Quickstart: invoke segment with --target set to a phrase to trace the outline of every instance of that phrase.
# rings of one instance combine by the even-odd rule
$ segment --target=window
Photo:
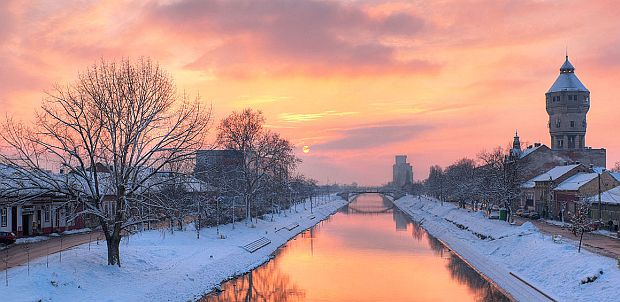
[[[556,128],[560,128],[561,124],[561,122],[559,118],[558,118],[556,122]]]
[[[1,221],[1,225],[2,227],[6,227],[7,225],[7,219],[8,221],[7,214],[7,208],[2,208],[0,211],[1,211],[1,215],[0,219]]]
[[[584,127],[585,128],[587,124],[585,118],[582,122],[582,127]]]
[[[574,121],[570,121],[570,127],[573,128],[575,127],[575,122]]]
[[[573,95],[568,95],[568,100],[573,100]]]
[[[564,145],[563,144],[564,140],[561,138],[559,138],[558,141],[558,146],[559,148],[563,148]]]
[[[44,220],[45,222],[49,222],[50,220],[50,207],[51,206],[47,205],[45,207],[44,214],[45,212],[44,216]]]

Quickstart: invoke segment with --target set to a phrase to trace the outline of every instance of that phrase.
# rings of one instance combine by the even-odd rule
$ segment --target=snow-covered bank
[[[287,212],[287,216],[275,214],[273,223],[270,220],[271,216],[267,216],[265,221],[259,220],[255,228],[247,226],[242,222],[235,223],[235,229],[230,225],[220,226],[220,233],[225,235],[227,239],[218,239],[215,228],[203,229],[198,240],[195,231],[176,232],[172,234],[167,231],[146,231],[130,237],[121,243],[121,268],[106,265],[106,243],[91,244],[88,251],[88,244],[82,245],[62,253],[62,264],[57,253],[49,257],[49,268],[46,267],[46,259],[42,258],[32,262],[29,276],[26,267],[20,267],[9,270],[9,287],[4,287],[4,277],[0,276],[2,301],[188,301],[195,300],[227,278],[247,271],[267,261],[271,253],[297,234],[312,226],[333,213],[347,202],[334,195],[328,201],[316,204],[311,215],[309,207],[297,206],[298,213]],[[272,242],[252,254],[240,247],[262,237],[268,237]],[[289,230],[284,228],[292,223],[298,223],[299,227]]]
[[[443,241],[481,272],[519,301],[544,301],[549,300],[510,274],[512,273],[559,301],[617,301],[620,290],[620,273],[617,260],[602,256],[583,250],[579,254],[574,241],[565,239],[560,243],[554,243],[551,236],[543,234],[531,223],[526,223],[521,226],[514,226],[502,221],[486,219],[481,213],[473,213],[456,207],[452,204],[446,203],[442,204],[433,199],[407,196],[395,201],[397,207],[409,214],[415,221],[421,221],[423,227],[432,235]],[[596,281],[586,282],[590,280],[595,276]]]

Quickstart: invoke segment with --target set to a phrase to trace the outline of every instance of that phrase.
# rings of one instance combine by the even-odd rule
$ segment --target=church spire
[[[520,156],[521,152],[522,152],[521,147],[520,139],[517,130],[515,130],[515,136],[514,136],[512,152],[511,152],[513,156]]]

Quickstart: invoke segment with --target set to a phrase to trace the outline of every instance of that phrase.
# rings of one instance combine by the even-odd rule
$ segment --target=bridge
[[[406,194],[400,191],[401,190],[396,190],[391,188],[377,187],[367,187],[365,188],[357,188],[350,190],[345,191],[338,193],[340,197],[349,201],[353,200],[357,196],[362,194],[366,194],[370,193],[379,194],[390,197],[394,200],[400,198]]]
[[[349,212],[364,214],[379,214],[391,212],[394,209],[394,205],[392,204],[388,206],[384,206],[362,205],[355,205],[349,204],[348,207]]]

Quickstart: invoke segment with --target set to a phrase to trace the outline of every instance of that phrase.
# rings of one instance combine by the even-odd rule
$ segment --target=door
[[[18,234],[17,225],[17,207],[11,207],[11,227],[12,231],[14,234]]]
[[[41,232],[42,234],[42,211],[40,208],[37,212],[36,223],[37,221],[36,225],[37,227],[36,232],[40,234]]]
[[[31,234],[32,224],[31,219],[32,215],[22,215],[22,224],[23,236],[30,236]]]

